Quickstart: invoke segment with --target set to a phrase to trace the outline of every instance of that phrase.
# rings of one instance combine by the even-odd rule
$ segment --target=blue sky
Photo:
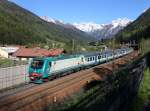
[[[41,16],[47,16],[56,19],[62,20],[65,22],[73,23],[75,22],[79,23],[86,22],[93,22],[101,24],[104,23],[109,23],[113,20],[117,19],[118,18],[124,18],[124,17],[128,18],[132,20],[136,19],[144,10],[150,7],[150,0],[10,0],[38,15]]]

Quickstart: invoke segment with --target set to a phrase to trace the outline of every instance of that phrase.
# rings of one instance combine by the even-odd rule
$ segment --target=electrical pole
[[[112,43],[113,53],[113,57],[114,59],[114,51],[115,45],[114,47],[115,43],[114,45],[115,41],[115,38],[113,38]],[[114,75],[114,64],[115,66],[114,61],[113,59],[112,63],[112,71]]]
[[[74,51],[74,44],[75,46],[74,40],[73,38],[72,41],[72,55]]]

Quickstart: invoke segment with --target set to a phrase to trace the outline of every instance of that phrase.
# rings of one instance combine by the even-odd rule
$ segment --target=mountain
[[[63,21],[50,18],[46,16],[41,16],[40,18],[47,22],[52,23],[59,25],[62,25],[62,27],[65,23]]]
[[[130,21],[132,20],[130,20],[126,18],[120,19],[120,18],[118,19],[111,22],[113,23],[109,24],[101,24],[91,23],[93,22],[89,23],[83,23],[79,24],[75,23],[74,26],[79,29],[93,36],[98,39],[110,38],[112,37],[125,27],[132,22]]]
[[[119,41],[125,41],[136,40],[134,41],[138,42],[143,38],[150,38],[150,8],[145,11],[134,21],[122,30],[116,35],[116,39]]]
[[[19,6],[14,3],[7,0],[0,0],[0,44],[18,44],[22,45],[31,44],[37,44],[42,43],[44,44],[48,42],[48,41],[52,43],[55,41],[60,42],[66,44],[72,40],[79,44],[85,44],[88,42],[93,40],[93,38],[82,31],[75,28],[75,29],[62,26],[55,23],[45,21],[33,13]]]
[[[41,20],[42,19],[47,22],[56,24],[57,25],[63,26],[65,28],[76,30],[80,30],[81,32],[81,30],[77,28],[73,25],[69,23],[66,23],[61,20],[58,20],[50,18],[46,16],[41,16]],[[84,32],[84,31],[83,30],[83,32]]]
[[[79,23],[81,24],[76,23],[72,24],[66,23],[60,20],[53,19],[46,16],[42,16],[44,17],[40,17],[44,20],[48,22],[63,26],[63,27],[68,28],[74,29],[78,29],[82,31],[87,33],[87,34],[92,36],[90,37],[93,37],[97,39],[101,39],[110,38],[112,37],[125,27],[132,22],[132,21],[126,18],[120,19],[122,18],[116,19],[118,20],[113,20],[111,24],[97,24],[92,22],[88,23]]]

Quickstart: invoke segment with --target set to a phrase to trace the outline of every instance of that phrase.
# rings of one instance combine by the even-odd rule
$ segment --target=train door
[[[51,74],[51,70],[52,62],[50,61],[48,61],[47,70],[49,76]]]
[[[85,60],[84,56],[82,56],[80,62],[81,66],[82,65],[85,63]]]

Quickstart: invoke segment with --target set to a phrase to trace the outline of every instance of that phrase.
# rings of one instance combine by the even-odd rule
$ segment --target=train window
[[[92,61],[92,57],[90,57],[90,61]]]
[[[88,58],[85,59],[89,62],[90,59]]]
[[[83,56],[81,59],[81,62],[84,62]]]
[[[101,56],[99,56],[99,59],[101,59]]]
[[[36,69],[42,69],[44,62],[43,60],[33,60],[31,64],[31,68]]]
[[[87,59],[88,63],[90,60],[88,57]]]
[[[49,67],[51,67],[52,63],[50,61],[49,63]],[[53,63],[56,64],[56,62]]]
[[[93,62],[95,59],[95,57],[93,57]]]
[[[101,54],[100,57],[101,60],[103,58]]]

